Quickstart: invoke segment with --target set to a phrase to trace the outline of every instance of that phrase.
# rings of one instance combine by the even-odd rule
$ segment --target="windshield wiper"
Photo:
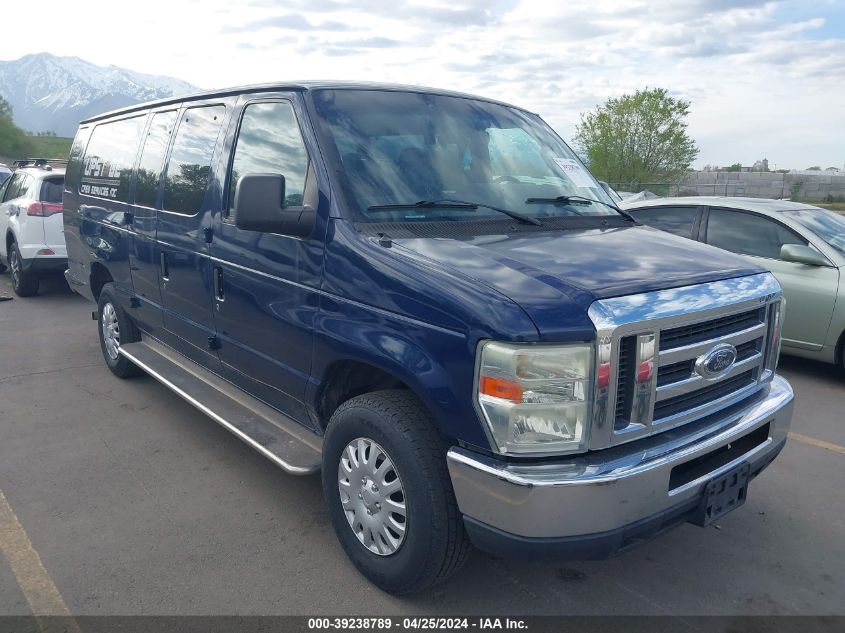
[[[464,201],[451,199],[440,199],[436,200],[423,200],[413,203],[377,205],[368,206],[368,211],[383,212],[406,209],[452,209],[473,210],[483,207],[499,212],[523,223],[542,227],[542,223],[536,218],[522,214],[518,212],[493,206],[485,203]]]
[[[559,204],[582,205],[590,205],[594,203],[600,204],[612,209],[631,222],[637,222],[634,217],[614,204],[595,199],[582,196],[576,196],[562,195],[555,197],[539,197],[526,199],[526,204]]]

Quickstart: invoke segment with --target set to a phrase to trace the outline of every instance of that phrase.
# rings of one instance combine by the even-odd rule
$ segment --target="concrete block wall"
[[[800,174],[764,172],[690,172],[685,180],[678,184],[678,195],[717,195],[774,198],[797,198],[822,202],[828,196],[845,197],[845,175],[833,175],[824,173],[814,174]]]

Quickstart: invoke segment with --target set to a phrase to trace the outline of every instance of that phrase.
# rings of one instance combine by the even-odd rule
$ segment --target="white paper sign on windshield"
[[[573,159],[554,157],[554,161],[566,175],[577,187],[587,188],[596,187],[595,183],[587,171],[583,168],[579,162]]]

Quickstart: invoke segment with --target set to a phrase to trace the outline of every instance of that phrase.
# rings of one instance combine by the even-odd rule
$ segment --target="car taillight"
[[[60,203],[39,202],[31,202],[27,207],[26,215],[31,216],[48,217],[58,213],[62,213],[63,209],[63,205]]]

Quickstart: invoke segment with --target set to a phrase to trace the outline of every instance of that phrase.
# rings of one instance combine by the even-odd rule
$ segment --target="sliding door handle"
[[[168,281],[169,279],[169,270],[166,252],[162,251],[160,253],[160,273],[163,280]]]
[[[213,275],[214,281],[214,289],[215,297],[217,301],[225,301],[223,272],[222,268],[218,267],[214,267]]]

